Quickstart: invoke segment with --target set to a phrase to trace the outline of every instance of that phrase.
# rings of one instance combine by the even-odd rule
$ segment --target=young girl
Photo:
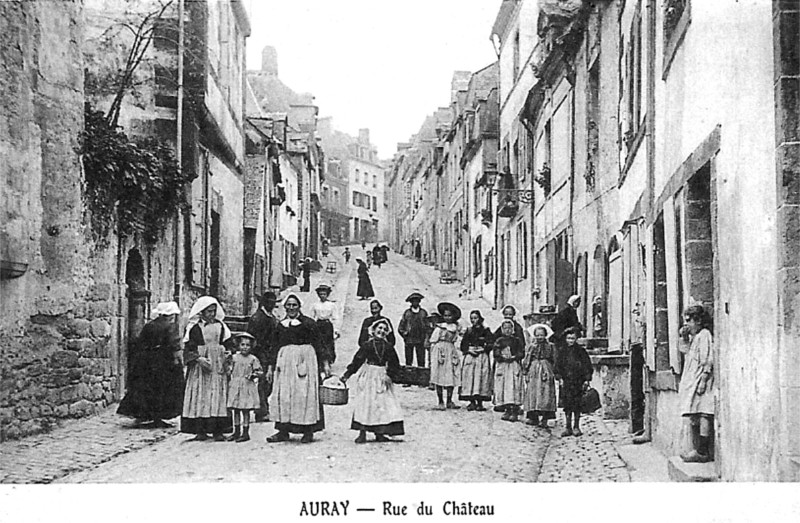
[[[361,344],[353,359],[341,379],[345,382],[357,372],[355,389],[354,410],[351,425],[351,429],[360,431],[355,443],[366,443],[366,432],[375,433],[375,440],[380,442],[388,441],[387,436],[404,435],[403,413],[394,391],[393,381],[396,377],[400,367],[397,353],[387,339],[391,327],[387,319],[379,319],[370,328],[370,338]]]
[[[321,343],[326,346],[326,351],[333,355],[334,359],[331,363],[335,362],[335,347],[334,343],[335,335],[333,324],[334,317],[337,309],[335,303],[329,300],[331,292],[331,287],[322,283],[315,289],[320,301],[312,305],[310,317],[316,321]]]
[[[436,307],[443,321],[437,324],[430,338],[430,360],[431,364],[430,381],[435,387],[438,399],[436,410],[455,409],[461,408],[452,401],[453,390],[460,384],[460,364],[461,356],[455,345],[459,332],[457,321],[461,316],[461,310],[455,305],[444,301]],[[446,405],[443,399],[443,388],[446,393]]]
[[[251,354],[255,337],[246,332],[237,334],[234,338],[237,352],[233,356],[229,370],[230,380],[227,406],[233,411],[234,434],[227,441],[244,442],[250,440],[249,434],[250,412],[260,408],[260,403],[256,379],[263,379],[262,367],[257,357]]]
[[[213,297],[203,296],[196,301],[191,310],[184,338],[184,361],[187,367],[183,409],[180,427],[181,432],[195,434],[194,442],[208,440],[208,433],[211,432],[215,441],[225,441],[223,433],[230,432],[231,420],[227,410],[227,394],[228,390],[226,362],[228,354],[223,344],[231,337],[230,330],[223,321],[225,314],[219,302]]]
[[[526,386],[524,396],[524,408],[527,413],[526,425],[538,425],[542,428],[548,428],[548,419],[555,419],[556,403],[556,393],[553,367],[554,359],[554,349],[548,339],[552,332],[546,324],[535,324],[528,328],[528,332],[532,334],[532,338],[526,349],[526,354],[522,364],[522,369]]]
[[[565,417],[566,427],[561,437],[582,435],[579,425],[581,408],[581,399],[584,391],[588,389],[589,383],[592,377],[593,371],[590,359],[584,348],[577,344],[578,336],[581,330],[577,327],[569,327],[564,332],[565,346],[556,353],[554,374],[560,383],[560,391]],[[574,416],[574,424],[570,423]]]
[[[484,319],[479,310],[475,310],[470,313],[471,326],[467,330],[461,342],[461,351],[464,355],[462,367],[461,378],[460,400],[467,400],[471,403],[467,407],[467,411],[482,411],[486,410],[481,403],[491,400],[492,386],[491,364],[489,356],[491,349],[493,336],[489,328],[484,325]]]
[[[714,369],[713,336],[709,328],[710,320],[702,305],[694,305],[687,308],[684,314],[685,324],[680,333],[682,339],[679,348],[685,355],[685,363],[679,387],[679,403],[681,415],[689,419],[691,430],[691,443],[693,448],[687,453],[680,454],[684,462],[707,462],[711,460],[710,446],[714,412]]]
[[[499,337],[494,342],[495,373],[494,378],[494,403],[503,413],[502,420],[514,422],[518,421],[518,408],[522,403],[522,391],[521,368],[520,362],[524,356],[525,349],[523,344],[515,333],[515,321],[506,318],[501,324]]]

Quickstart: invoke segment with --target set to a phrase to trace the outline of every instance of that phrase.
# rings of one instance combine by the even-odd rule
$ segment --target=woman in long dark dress
[[[381,303],[377,299],[370,302],[370,309],[371,315],[363,320],[358,340],[359,346],[368,340],[370,336],[369,328],[378,320],[385,319],[389,326],[389,332],[385,340],[393,347],[395,346],[396,340],[393,327],[390,320],[381,314],[383,307]]]
[[[207,433],[211,432],[215,441],[225,441],[223,433],[232,431],[232,420],[227,408],[228,379],[227,372],[231,354],[223,344],[231,338],[231,333],[224,321],[225,313],[217,300],[209,296],[203,296],[196,301],[192,308],[184,339],[184,361],[187,366],[186,382],[180,430],[185,433],[196,434],[194,441],[203,441],[209,438]]]
[[[370,329],[370,338],[362,344],[342,377],[342,381],[347,381],[352,375],[356,375],[354,406],[351,429],[360,431],[355,443],[366,443],[366,432],[374,432],[376,441],[388,441],[387,436],[404,435],[403,411],[395,395],[393,382],[399,373],[399,360],[395,348],[388,343],[387,338],[391,328],[387,319],[380,319],[374,323]]]
[[[357,294],[361,300],[365,300],[374,297],[374,292],[369,275],[369,270],[364,261],[359,258],[357,259],[358,267],[357,271],[358,277],[358,281]]]
[[[184,378],[179,353],[181,348],[177,320],[180,310],[176,302],[165,302],[158,305],[153,311],[154,319],[145,325],[136,341],[131,348],[131,367],[128,379],[128,390],[117,410],[118,414],[133,417],[140,421],[150,421],[153,428],[164,428],[173,426],[162,420],[173,418],[181,414],[183,402]]]
[[[320,372],[327,377],[330,373],[330,363],[333,359],[333,355],[321,340],[315,321],[301,313],[301,301],[293,294],[287,297],[284,303],[286,316],[277,326],[274,345],[270,349],[268,360],[267,379],[273,383],[273,405],[272,414],[277,432],[266,439],[269,443],[288,441],[291,433],[302,433],[301,443],[313,442],[313,433],[324,429],[324,414],[319,394]]]
[[[565,346],[565,331],[571,328],[577,329],[579,338],[584,331],[583,325],[580,322],[578,317],[577,310],[581,303],[581,298],[577,295],[573,295],[567,300],[567,304],[561,309],[553,319],[551,323],[551,327],[554,333],[550,341],[558,348]]]

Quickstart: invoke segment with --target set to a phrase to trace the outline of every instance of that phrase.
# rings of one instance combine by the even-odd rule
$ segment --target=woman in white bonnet
[[[225,314],[219,302],[213,297],[203,296],[196,301],[191,310],[184,338],[184,359],[187,369],[183,411],[180,430],[185,433],[195,434],[194,442],[208,440],[208,433],[212,433],[214,441],[225,441],[223,433],[232,431],[232,421],[227,408],[227,394],[228,390],[227,369],[230,362],[231,354],[222,344],[232,337],[230,330],[223,321]]]
[[[133,417],[141,424],[146,423],[154,428],[164,428],[172,426],[164,421],[180,415],[182,409],[184,385],[182,365],[179,357],[180,341],[177,319],[181,311],[176,302],[161,302],[152,312],[153,320],[147,323],[136,340],[130,346],[130,369],[128,374],[127,391],[117,410],[118,414]]]

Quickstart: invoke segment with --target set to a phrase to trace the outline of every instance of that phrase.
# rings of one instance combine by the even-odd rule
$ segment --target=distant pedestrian
[[[541,428],[548,428],[548,419],[555,419],[556,405],[556,390],[554,368],[554,349],[548,339],[552,334],[552,330],[545,324],[536,324],[526,329],[531,335],[522,364],[525,387],[523,402],[523,407],[526,412],[526,424],[534,426],[538,424]]]
[[[410,307],[404,312],[398,326],[398,331],[403,338],[405,350],[405,364],[411,367],[414,357],[416,353],[418,367],[425,367],[425,343],[433,329],[428,324],[428,314],[426,310],[421,307],[421,301],[425,297],[418,292],[414,292],[406,298],[406,302],[410,303]]]
[[[569,327],[564,333],[564,347],[556,351],[554,373],[560,383],[559,392],[561,398],[560,402],[565,414],[565,423],[566,427],[562,434],[563,437],[574,435],[578,436],[583,435],[579,425],[581,410],[581,400],[584,392],[588,389],[593,373],[591,361],[585,349],[576,343],[580,333],[579,327]]]
[[[351,251],[350,253],[349,247],[345,247],[344,251],[344,255],[346,263],[350,263],[349,262],[351,255]]]
[[[521,362],[524,356],[524,345],[514,333],[514,321],[506,318],[501,324],[499,336],[495,340],[493,345],[495,366],[494,383],[494,403],[503,413],[502,420],[514,422],[518,421],[518,411],[523,399],[521,372]]]
[[[268,355],[272,346],[276,342],[274,338],[278,322],[274,312],[277,302],[277,295],[271,291],[267,291],[262,296],[259,303],[259,308],[251,317],[247,326],[247,332],[255,337],[255,346],[251,353],[257,357],[262,367],[266,369]],[[269,403],[269,397],[272,392],[272,383],[265,379],[258,379],[258,387],[260,406],[256,412],[255,419],[256,423],[268,421],[270,412]]]
[[[301,303],[297,295],[291,294],[283,301],[287,316],[278,323],[275,337],[276,343],[271,347],[266,378],[273,382],[273,409],[272,416],[275,421],[276,433],[266,439],[270,443],[288,441],[291,433],[302,433],[301,443],[313,442],[313,434],[324,429],[324,413],[319,394],[320,374],[328,376],[333,355],[327,352],[326,346],[321,342],[315,321],[301,313]]]
[[[377,243],[372,250],[372,254],[373,264],[379,268],[383,262],[383,251]]]
[[[225,441],[223,434],[231,431],[231,420],[227,408],[227,395],[228,391],[227,370],[230,354],[223,344],[231,338],[231,332],[224,322],[225,314],[219,302],[213,297],[203,296],[196,301],[191,310],[184,338],[184,361],[187,367],[186,382],[180,430],[185,433],[195,434],[194,442],[208,440],[208,433],[212,433],[214,441]]]
[[[229,370],[230,379],[227,405],[232,411],[233,415],[234,433],[227,441],[245,442],[250,440],[249,434],[250,414],[260,408],[260,401],[257,380],[264,379],[263,369],[257,357],[251,353],[256,338],[248,333],[244,332],[233,336],[236,352],[232,357],[232,361]]]
[[[369,275],[369,269],[362,259],[357,258],[358,268],[357,270],[358,278],[357,294],[361,300],[366,300],[375,296],[374,291]]]
[[[373,263],[373,254],[371,250],[367,250],[366,253],[366,264],[368,268],[371,268]]]
[[[362,240],[361,245],[362,249],[366,251],[366,242]]]
[[[387,319],[380,319],[371,325],[369,339],[361,344],[353,359],[342,377],[342,381],[347,381],[352,375],[356,375],[354,406],[351,429],[360,431],[355,443],[366,443],[366,432],[375,433],[375,440],[380,442],[388,441],[387,436],[404,435],[403,411],[395,394],[393,381],[397,378],[400,368],[399,361],[393,346],[388,343],[387,337],[392,329]]]
[[[688,418],[690,424],[692,449],[680,455],[684,462],[707,462],[711,460],[712,427],[715,410],[714,405],[714,361],[713,338],[711,330],[711,318],[701,305],[692,305],[685,310],[684,317],[685,324],[680,331],[679,349],[685,354],[685,362],[679,387],[678,399],[681,416]]]
[[[430,338],[431,348],[431,362],[430,381],[435,387],[438,399],[437,410],[456,409],[461,408],[452,401],[454,388],[460,385],[460,371],[461,355],[455,344],[459,335],[459,327],[457,322],[461,315],[461,310],[454,304],[447,302],[441,302],[437,308],[443,321],[436,326]],[[446,404],[442,393],[446,392]]]
[[[463,357],[461,375],[461,385],[459,399],[470,402],[466,409],[470,411],[484,411],[483,401],[490,401],[492,396],[492,376],[491,363],[489,355],[492,349],[493,336],[491,330],[484,325],[484,319],[479,310],[473,310],[470,314],[471,325],[463,336],[461,343],[461,350]]]
[[[395,347],[396,339],[391,321],[382,314],[383,307],[379,300],[375,299],[370,302],[370,311],[371,315],[363,320],[359,335],[358,342],[359,347],[370,338],[370,327],[376,322],[380,320],[386,320],[389,327],[389,332],[386,337],[386,341],[393,347]]]
[[[312,259],[307,257],[301,265],[301,271],[303,279],[302,285],[300,289],[301,292],[310,292],[310,276],[312,265]]]
[[[318,302],[312,305],[310,317],[315,320],[320,337],[320,341],[325,347],[325,351],[335,357],[335,331],[333,322],[337,312],[336,304],[328,299],[332,291],[331,287],[325,284],[321,284],[315,289],[319,298]],[[331,364],[336,360],[332,359]]]
[[[564,306],[552,320],[551,325],[554,335],[552,339],[557,348],[565,346],[565,333],[567,329],[573,328],[577,329],[578,339],[582,336],[584,330],[583,326],[580,322],[577,313],[577,309],[581,303],[581,298],[577,295],[572,295]]]
[[[128,390],[117,410],[118,414],[136,418],[142,427],[145,421],[153,428],[164,428],[172,426],[163,420],[173,418],[181,414],[184,390],[183,368],[180,358],[180,335],[177,322],[180,309],[176,302],[159,303],[153,311],[154,319],[145,325],[139,336],[131,346],[130,360],[131,366],[128,377]]]

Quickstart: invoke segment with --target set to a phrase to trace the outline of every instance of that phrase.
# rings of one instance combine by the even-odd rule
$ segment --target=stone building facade
[[[84,221],[85,210],[79,142],[84,123],[83,55],[81,47],[84,25],[80,4],[55,2],[5,2],[0,5],[0,24],[6,37],[0,45],[5,71],[0,81],[4,101],[0,129],[0,147],[3,151],[0,234],[0,291],[4,309],[0,331],[0,441],[46,430],[64,418],[88,415],[116,400],[120,388],[119,347],[120,329],[124,329],[123,310],[124,290],[115,280],[114,265],[109,266],[95,252]]]

